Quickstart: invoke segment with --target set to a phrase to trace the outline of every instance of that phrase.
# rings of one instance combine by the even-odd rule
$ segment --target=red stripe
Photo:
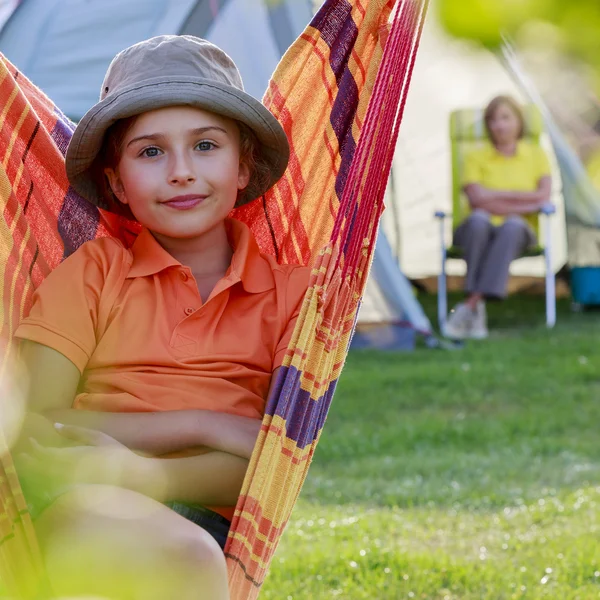
[[[360,58],[360,57],[356,51],[356,49],[352,49],[351,55],[355,62],[358,68],[362,75],[363,85],[366,80],[366,71],[364,66]],[[356,81],[356,76],[355,79]]]
[[[232,520],[232,530],[240,533],[245,536],[247,531],[252,531],[254,535],[258,532],[266,538],[269,543],[273,544],[277,542],[287,523],[287,520],[281,527],[275,527],[271,520],[264,516],[262,506],[259,500],[251,496],[243,495],[239,498],[234,516]],[[252,515],[254,519],[250,520],[242,514],[242,511]]]
[[[359,12],[360,12],[364,20],[364,18],[366,14],[366,10],[361,1],[360,0],[356,0],[356,7]]]
[[[280,119],[286,130],[290,144],[290,158],[285,178],[280,183],[284,187],[281,193],[285,196],[285,188],[289,189],[289,180],[293,185],[295,198],[300,199],[304,193],[305,185],[302,168],[293,141],[292,131],[293,127],[293,117],[286,103],[286,99],[277,85],[273,83],[270,87],[272,100]],[[301,254],[300,262],[307,265],[311,258],[311,247],[309,237],[300,216],[297,205],[293,202],[283,203],[290,208],[285,212],[287,217],[293,224],[293,230],[295,239]],[[292,243],[292,256],[296,255],[296,248]],[[292,195],[288,192],[287,197],[291,199]]]
[[[329,83],[326,76],[326,69],[330,69],[328,59],[318,47],[317,42],[314,38],[303,34],[301,37],[307,41],[313,46],[315,54],[319,57],[322,63],[323,67],[321,70],[321,77],[324,87],[328,94],[330,106],[334,104],[334,98],[335,94],[333,89]]]

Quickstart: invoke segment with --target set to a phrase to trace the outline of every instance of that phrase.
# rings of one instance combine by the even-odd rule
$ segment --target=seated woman
[[[467,265],[466,287],[467,299],[453,309],[443,333],[453,339],[475,338],[482,339],[488,336],[485,299],[500,300],[506,297],[510,263],[537,242],[535,233],[539,209],[550,200],[552,186],[549,161],[542,148],[524,140],[524,117],[518,104],[510,97],[500,96],[493,99],[485,110],[484,120],[490,143],[467,156],[464,168],[464,187],[472,212],[464,222],[459,225],[454,234],[454,244],[462,248]]]

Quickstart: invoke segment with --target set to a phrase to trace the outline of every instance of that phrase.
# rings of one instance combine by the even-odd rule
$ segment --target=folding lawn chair
[[[452,112],[450,119],[450,128],[452,171],[452,214],[437,210],[435,217],[439,219],[440,225],[441,253],[441,268],[438,280],[438,318],[440,329],[446,324],[448,309],[446,271],[446,259],[463,259],[463,252],[461,248],[453,245],[447,246],[445,222],[446,218],[452,218],[452,230],[455,231],[458,226],[468,215],[471,209],[466,195],[463,190],[464,183],[463,179],[465,158],[468,153],[484,144],[488,140],[484,122],[484,109],[463,109]],[[554,326],[556,321],[556,306],[555,277],[552,267],[551,226],[550,215],[555,214],[555,207],[547,204],[540,212],[545,218],[540,217],[536,233],[539,241],[539,234],[543,230],[545,246],[536,245],[529,248],[518,258],[543,256],[545,261],[546,325],[550,328]],[[543,127],[543,121],[539,110],[533,105],[526,105],[523,110],[525,125],[524,139],[539,145]]]

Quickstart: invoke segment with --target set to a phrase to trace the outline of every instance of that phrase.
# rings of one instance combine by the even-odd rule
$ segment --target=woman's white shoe
[[[460,303],[452,310],[444,327],[442,332],[445,337],[452,339],[468,339],[471,335],[472,323],[476,314],[465,303]]]

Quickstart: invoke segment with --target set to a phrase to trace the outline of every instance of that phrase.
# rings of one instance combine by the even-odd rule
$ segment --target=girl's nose
[[[191,159],[184,155],[180,156],[175,156],[173,160],[169,180],[171,184],[175,184],[192,183],[196,181],[196,177]]]

